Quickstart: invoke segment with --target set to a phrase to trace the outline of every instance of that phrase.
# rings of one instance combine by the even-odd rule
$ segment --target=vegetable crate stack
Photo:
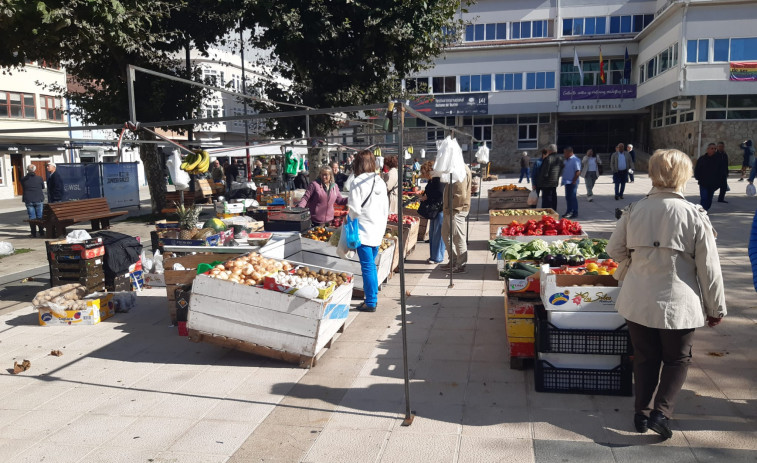
[[[551,209],[511,209],[497,210],[491,209],[489,212],[490,234],[490,239],[495,239],[498,235],[501,228],[508,226],[515,222],[521,225],[526,224],[529,220],[540,221],[544,216],[552,217],[556,222],[559,218],[558,213]]]
[[[302,367],[308,368],[314,365],[318,355],[346,325],[353,287],[353,276],[347,273],[264,257],[254,252],[217,265],[206,273],[197,276],[193,284],[187,325],[191,340],[208,342],[282,360],[298,363]]]
[[[308,208],[282,207],[269,206],[265,226],[265,231],[291,231],[304,232],[312,227],[310,212]]]
[[[543,215],[536,219],[531,219],[524,221],[512,220],[497,231],[497,236],[507,237],[514,240],[527,242],[532,240],[537,237],[545,241],[565,240],[580,236],[584,237],[589,236],[583,231],[579,222],[570,220],[566,218],[557,219],[550,215]]]
[[[515,278],[508,278],[505,284],[505,298],[504,296],[507,339],[509,347],[511,369],[523,369],[526,362],[535,358],[535,327],[534,314],[538,307],[542,307],[537,286],[530,286],[524,280],[520,281]]]
[[[80,283],[85,289],[87,294],[105,290],[105,275],[103,265],[103,258],[105,251],[101,238],[96,238],[77,243],[69,243],[64,240],[60,241],[46,241],[46,248],[50,274],[51,286],[59,286],[74,283]]]
[[[428,220],[422,217],[418,214],[418,210],[420,206],[420,201],[416,201],[408,204],[403,208],[403,216],[410,216],[418,219],[419,223],[418,240],[426,242],[429,238],[428,233]]]
[[[530,193],[529,188],[521,187],[511,184],[495,187],[488,190],[488,209],[507,209],[528,208],[527,199]]]
[[[405,256],[409,255],[413,250],[417,244],[419,232],[419,218],[411,216],[403,216],[402,237],[404,240],[404,248]],[[386,232],[399,237],[398,214],[389,214],[388,219]]]
[[[540,392],[578,393],[608,395],[632,395],[632,368],[629,355],[633,353],[625,321],[615,310],[615,302],[619,293],[618,282],[605,270],[599,271],[602,261],[584,266],[554,268],[547,264],[542,265],[540,273],[540,292],[544,310],[536,309],[536,337],[535,388]]]

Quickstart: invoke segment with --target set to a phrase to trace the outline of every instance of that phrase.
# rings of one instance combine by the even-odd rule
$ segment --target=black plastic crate
[[[536,352],[549,353],[590,354],[609,355],[629,355],[633,353],[633,348],[627,328],[624,324],[614,330],[576,329],[560,329],[547,320],[546,311],[536,306],[535,335]]]
[[[604,395],[631,396],[633,392],[632,377],[633,372],[632,363],[629,357],[623,356],[621,364],[614,368],[609,370],[566,368],[559,368],[544,360],[535,359],[534,376],[535,388],[537,392],[547,392]]]
[[[313,227],[310,219],[299,222],[295,221],[266,221],[264,227],[265,231],[295,231],[301,233]]]

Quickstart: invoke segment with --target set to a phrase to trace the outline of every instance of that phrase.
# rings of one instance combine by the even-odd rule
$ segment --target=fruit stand
[[[506,209],[502,210],[494,209],[489,209],[490,239],[495,239],[500,228],[504,226],[509,225],[514,221],[523,224],[530,220],[540,221],[543,216],[548,216],[559,220],[559,214],[555,211],[551,209]]]
[[[403,217],[402,236],[404,246],[405,258],[414,250],[418,240],[420,219],[416,217],[408,216]],[[399,238],[400,237],[396,214],[390,214],[386,229],[387,238],[391,236]],[[392,273],[399,267],[399,246],[397,246],[394,251],[391,267]]]
[[[187,326],[191,341],[206,342],[294,363],[306,369],[314,366],[318,355],[346,325],[354,282],[352,275],[345,272],[338,273],[322,267],[307,266],[294,262],[263,258],[254,252],[234,259],[211,269],[208,273],[197,276],[192,287]],[[263,287],[256,286],[264,281]]]
[[[528,208],[527,199],[530,193],[529,188],[521,187],[511,184],[495,187],[488,190],[488,206],[489,210],[496,209]]]

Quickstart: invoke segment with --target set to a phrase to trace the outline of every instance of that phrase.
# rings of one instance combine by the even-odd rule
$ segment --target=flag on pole
[[[630,83],[631,71],[631,63],[627,48],[626,46],[625,50],[624,63],[624,79],[626,84]]]
[[[600,45],[599,52],[599,67],[600,72],[599,77],[602,83],[605,83],[606,79],[605,75],[603,58],[602,55],[601,47]]]
[[[580,77],[580,81],[579,85],[583,85],[584,79],[583,71],[576,50],[574,46],[574,58],[573,65],[578,68],[578,70]]]

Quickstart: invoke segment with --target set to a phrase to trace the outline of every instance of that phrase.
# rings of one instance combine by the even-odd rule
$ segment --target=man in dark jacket
[[[64,188],[63,181],[60,176],[56,171],[56,166],[53,162],[46,164],[47,178],[48,202],[49,203],[59,202],[63,200]]]
[[[563,156],[557,153],[557,146],[551,143],[547,148],[548,154],[543,160],[539,172],[539,180],[537,183],[542,193],[542,208],[550,208],[557,211],[557,195],[556,190],[560,182],[560,176],[563,168],[564,160]]]
[[[720,160],[715,156],[716,152],[716,147],[715,143],[710,143],[707,148],[706,154],[702,156],[697,160],[694,175],[699,184],[700,190],[700,204],[705,210],[709,210],[712,204],[714,193],[722,184],[722,177],[720,164]]]
[[[722,179],[722,182],[719,188],[718,202],[726,203],[729,202],[725,200],[726,193],[729,189],[727,182],[728,175],[729,171],[729,160],[728,156],[725,151],[725,143],[721,141],[722,142],[718,142],[715,156],[719,159],[720,165],[720,171]]]
[[[25,203],[30,221],[36,219],[42,219],[44,198],[44,183],[41,177],[35,174],[36,166],[32,164],[27,167],[27,174],[21,179],[21,183],[23,190],[22,201]],[[37,225],[30,222],[31,237],[37,237]],[[43,226],[39,225],[39,230],[41,236],[43,232]]]

